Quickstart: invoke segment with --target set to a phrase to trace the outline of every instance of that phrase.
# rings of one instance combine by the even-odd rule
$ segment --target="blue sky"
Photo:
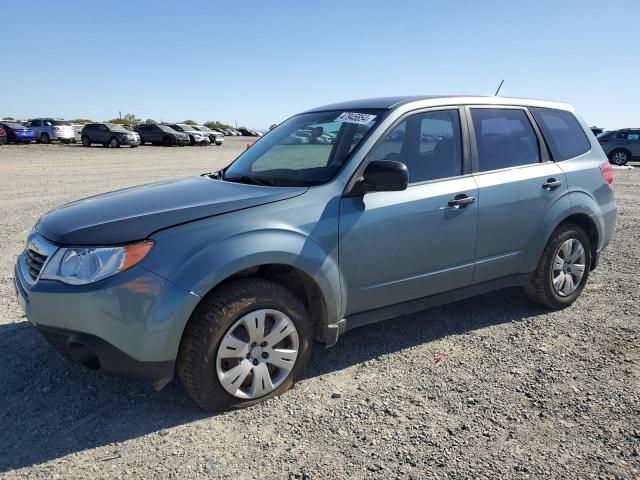
[[[26,1],[4,0],[0,6],[0,35],[5,39],[0,74],[0,117],[49,116],[103,120],[118,116],[118,111],[156,120],[177,121],[189,118],[202,122],[213,119],[260,129],[307,108],[341,100],[378,96],[412,94],[493,94],[501,78],[506,80],[500,95],[562,100],[575,104],[589,123],[609,128],[640,125],[640,66],[637,35],[640,30],[640,2],[633,0],[439,1],[366,0],[201,2],[129,1]]]

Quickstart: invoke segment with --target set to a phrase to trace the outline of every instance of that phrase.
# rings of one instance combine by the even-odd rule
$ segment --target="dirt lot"
[[[13,264],[31,227],[42,213],[63,202],[120,187],[213,170],[227,163],[243,148],[247,140],[228,138],[223,147],[110,149],[52,145],[0,147],[0,348],[0,475],[8,477],[62,478],[466,478],[640,478],[640,295],[638,287],[640,223],[640,169],[615,171],[615,187],[620,213],[617,234],[580,299],[568,310],[553,312],[532,305],[518,289],[506,290],[349,332],[331,349],[316,348],[305,379],[284,396],[247,410],[210,416],[196,409],[175,381],[158,394],[147,384],[93,374],[63,360],[19,314],[12,288]]]

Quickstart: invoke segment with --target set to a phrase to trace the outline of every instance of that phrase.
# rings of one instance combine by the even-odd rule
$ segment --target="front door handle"
[[[465,194],[459,194],[453,199],[448,201],[448,206],[456,208],[463,208],[467,205],[475,202],[475,197],[468,196]]]
[[[554,179],[555,178],[549,178],[542,186],[542,187],[550,191],[560,186],[561,182]]]

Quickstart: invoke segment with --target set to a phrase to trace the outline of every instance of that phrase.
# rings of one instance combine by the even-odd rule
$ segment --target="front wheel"
[[[50,139],[49,135],[46,133],[42,133],[40,139],[43,144],[49,144],[51,140]]]
[[[185,330],[179,350],[177,365],[180,378],[188,393],[201,408],[215,411],[247,407],[283,393],[292,387],[308,362],[312,338],[312,330],[309,316],[301,300],[288,289],[276,283],[259,279],[246,279],[227,284],[205,300],[198,306]]]
[[[167,146],[171,146],[173,143],[170,137],[169,136],[165,136],[163,139],[163,145],[169,147]]]
[[[618,166],[622,166],[627,164],[630,159],[629,153],[624,150],[614,150],[610,155],[610,162]]]
[[[531,284],[525,288],[528,295],[533,301],[548,307],[557,309],[564,308],[570,305],[578,298],[587,282],[591,263],[591,242],[585,231],[579,226],[569,223],[560,226],[554,231],[543,252]]]
[[[108,146],[111,148],[118,148],[120,147],[120,143],[118,139],[114,137],[109,141]]]

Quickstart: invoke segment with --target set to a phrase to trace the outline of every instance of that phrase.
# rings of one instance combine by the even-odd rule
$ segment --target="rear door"
[[[470,128],[474,177],[478,187],[479,219],[474,284],[533,271],[537,264],[540,252],[546,243],[549,218],[552,207],[570,209],[565,175],[561,168],[551,160],[539,130],[527,108],[518,107],[472,106],[467,108]]]
[[[98,124],[96,130],[97,141],[104,143],[108,142],[110,139],[111,133],[108,129],[106,125],[102,124]]]
[[[636,131],[631,131],[627,133],[628,146],[632,156],[635,157],[640,157],[640,130],[634,130]]]

